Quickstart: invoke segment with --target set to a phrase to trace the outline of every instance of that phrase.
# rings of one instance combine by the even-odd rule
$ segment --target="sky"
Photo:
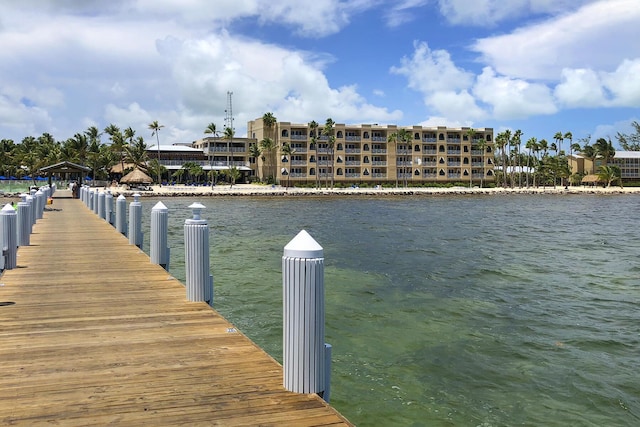
[[[489,127],[497,131],[521,129],[523,142],[532,137],[552,142],[555,132],[571,132],[574,139],[609,137],[616,143],[616,132],[631,133],[631,122],[640,118],[640,0],[109,0],[0,0],[0,137],[17,141],[47,132],[62,141],[95,125],[101,130],[112,123],[122,128],[131,127],[151,145],[155,143],[147,124],[157,120],[163,127],[159,133],[161,144],[188,143],[204,136],[204,130],[211,121],[222,131],[230,92],[236,136],[246,136],[246,123],[270,111],[280,121],[296,123],[323,122],[330,117],[337,123]]]

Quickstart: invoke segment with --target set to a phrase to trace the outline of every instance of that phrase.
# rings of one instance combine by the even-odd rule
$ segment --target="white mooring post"
[[[114,221],[113,216],[113,195],[112,195],[110,190],[107,190],[105,196],[105,203],[104,207],[105,213],[105,219],[109,224],[113,224]]]
[[[158,202],[152,209],[151,214],[150,256],[151,263],[160,265],[168,271],[169,269],[170,250],[167,245],[168,227],[168,209],[162,202]]]
[[[4,269],[13,269],[17,267],[17,211],[9,204],[8,204],[0,210],[0,225],[2,237],[1,243],[2,255],[4,258]]]
[[[94,214],[99,215],[99,195],[100,193],[98,189],[93,189],[92,192],[93,196],[92,209],[94,213]]]
[[[102,219],[106,219],[105,200],[105,196],[106,196],[105,192],[99,192],[98,195],[98,205],[97,212],[98,216]]]
[[[140,194],[136,193],[132,196],[134,197],[134,201],[130,203],[129,208],[129,229],[128,231],[129,243],[135,245],[142,250],[143,244],[142,217],[142,206],[140,200]]]
[[[26,198],[26,202],[28,203],[29,207],[28,215],[29,215],[27,219],[29,222],[29,231],[30,235],[33,231],[34,215],[35,204],[34,203],[34,197],[27,193]]]
[[[35,198],[37,202],[36,220],[37,219],[42,219],[43,217],[44,209],[45,203],[46,205],[46,200],[44,192],[41,190],[39,188],[35,194]]]
[[[330,346],[324,343],[324,323],[325,319],[324,296],[324,265],[323,248],[303,229],[299,234],[285,246],[282,261],[283,289],[283,352],[284,386],[287,390],[299,393],[317,393],[329,402],[329,390],[328,381],[330,369]]]
[[[185,250],[186,290],[188,301],[205,301],[211,306],[213,306],[213,277],[210,273],[209,246],[209,228],[206,220],[201,219],[201,211],[206,207],[199,203],[194,203],[188,207],[193,209],[193,218],[185,220],[184,228]]]
[[[38,190],[32,189],[30,191],[30,195],[32,198],[32,207],[31,211],[32,221],[32,225],[35,225],[37,220],[37,215],[38,203],[36,195],[37,191]]]
[[[126,200],[125,196],[121,194],[117,197],[116,202],[116,218],[115,222],[116,230],[122,234],[126,236],[127,231],[126,208]]]
[[[18,246],[30,246],[31,222],[31,218],[30,205],[27,201],[27,194],[20,194],[21,200],[18,204],[17,217],[17,241]]]

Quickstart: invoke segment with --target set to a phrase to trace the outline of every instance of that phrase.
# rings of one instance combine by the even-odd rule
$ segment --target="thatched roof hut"
[[[149,184],[154,181],[148,175],[138,168],[135,169],[120,179],[120,183],[129,184]]]
[[[594,185],[605,182],[599,176],[595,174],[588,174],[583,177],[581,181],[582,184],[587,184]]]

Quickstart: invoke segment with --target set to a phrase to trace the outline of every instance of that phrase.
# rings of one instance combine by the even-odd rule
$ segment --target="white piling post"
[[[128,230],[129,243],[135,245],[142,250],[143,244],[142,217],[142,206],[140,200],[140,194],[136,193],[132,196],[134,197],[134,201],[130,203],[129,212],[129,232]]]
[[[99,215],[99,190],[93,188],[92,192],[93,198],[92,205],[92,209],[94,213],[94,214]]]
[[[324,335],[324,265],[323,248],[303,229],[299,234],[285,246],[282,259],[283,289],[283,351],[284,386],[287,390],[299,393],[315,393],[322,394],[326,389],[326,371]]]
[[[46,202],[44,193],[39,188],[35,194],[37,208],[36,211],[36,219],[41,219],[43,218],[44,206]]]
[[[122,234],[126,236],[127,231],[126,208],[126,200],[125,196],[121,194],[117,197],[116,202],[116,230]]]
[[[28,216],[27,218],[29,222],[29,233],[31,234],[33,230],[34,219],[35,211],[34,212],[35,206],[35,201],[32,195],[28,194],[26,196],[26,202],[28,203],[29,207]]]
[[[185,263],[187,300],[192,301],[207,301],[213,307],[213,277],[210,273],[209,246],[209,228],[206,220],[201,219],[201,210],[206,207],[199,203],[194,203],[188,207],[193,209],[193,218],[185,220],[184,228],[185,248]]]
[[[102,219],[106,219],[105,200],[105,196],[107,195],[103,192],[99,192],[98,195],[98,201],[97,212],[98,216]]]
[[[105,213],[105,220],[111,224],[113,224],[114,221],[113,216],[113,194],[111,194],[110,190],[107,190],[105,196],[105,207],[104,205]]]
[[[27,201],[27,194],[21,194],[21,200],[18,204],[17,217],[17,242],[18,246],[30,246],[31,222],[31,218],[30,205]]]
[[[162,266],[165,270],[169,270],[169,249],[167,245],[168,225],[168,208],[161,202],[159,202],[152,208],[151,215],[150,256],[151,262]]]
[[[4,267],[6,270],[17,268],[17,212],[9,203],[0,210],[0,226],[2,229],[2,256],[4,256]]]

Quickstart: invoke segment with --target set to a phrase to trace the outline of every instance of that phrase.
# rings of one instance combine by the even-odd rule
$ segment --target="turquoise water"
[[[191,215],[187,205],[197,200],[208,206],[203,215],[211,227],[211,267],[215,283],[214,307],[277,360],[282,361],[282,305],[281,260],[283,246],[304,228],[325,248],[326,341],[333,345],[331,404],[358,426],[634,426],[640,424],[640,280],[640,246],[637,215],[640,205],[639,196],[578,196],[512,195],[392,198],[230,198],[163,199],[170,211],[171,273],[184,282],[183,223]],[[157,199],[143,200],[145,222]]]

